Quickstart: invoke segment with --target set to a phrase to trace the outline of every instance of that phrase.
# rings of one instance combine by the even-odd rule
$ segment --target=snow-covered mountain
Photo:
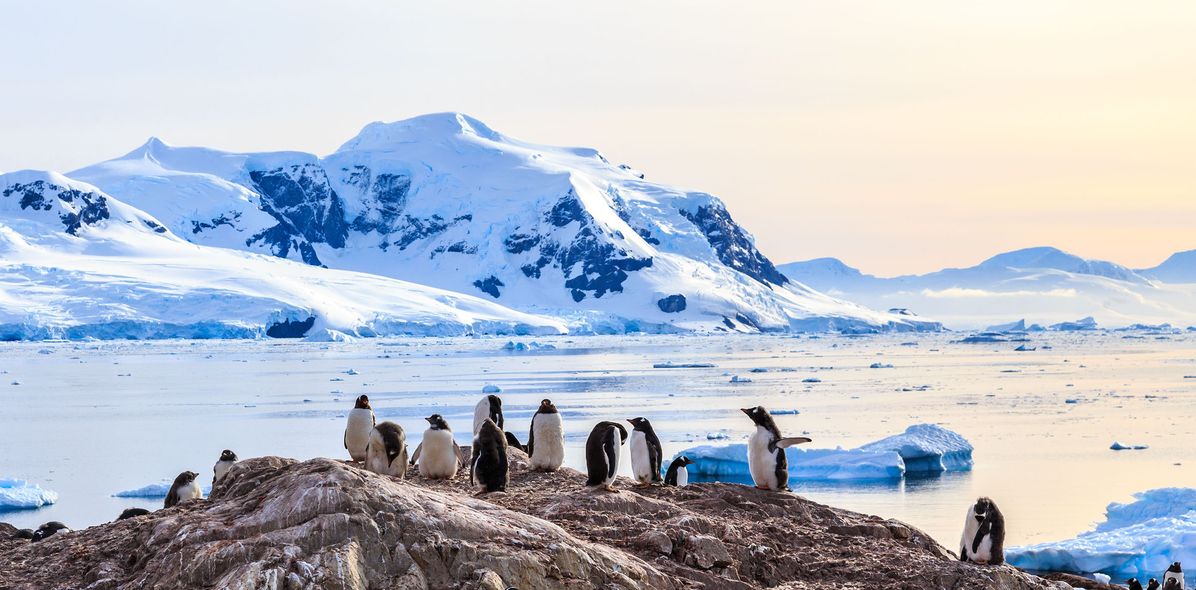
[[[652,183],[630,167],[613,165],[594,149],[540,146],[510,138],[467,116],[448,112],[392,123],[372,123],[326,158],[300,152],[234,153],[201,148],[172,147],[156,139],[119,158],[69,173],[153,217],[174,235],[198,245],[248,251],[322,267],[371,273],[477,296],[524,312],[563,318],[574,332],[707,330],[844,330],[853,331],[938,329],[940,325],[911,316],[876,311],[819,293],[786,277],[755,247],[753,238],[733,220],[725,205],[713,196]]]
[[[565,325],[555,319],[518,312],[490,301],[380,276],[315,267],[283,259],[229,249],[195,245],[177,237],[156,218],[102,192],[98,188],[54,173],[26,171],[0,175],[0,340],[59,338],[202,338],[276,336],[338,337],[346,333],[363,335],[515,333],[564,333]]]
[[[1023,318],[1030,322],[1048,325],[1092,316],[1100,326],[1115,327],[1142,324],[1196,325],[1196,252],[1176,254],[1159,267],[1136,271],[1112,262],[1086,259],[1054,248],[1036,247],[1000,254],[971,267],[946,269],[922,275],[909,275],[886,278],[866,274],[831,257],[780,265],[779,269],[787,276],[826,293],[880,308],[907,308],[935,318],[954,329],[979,328]]]

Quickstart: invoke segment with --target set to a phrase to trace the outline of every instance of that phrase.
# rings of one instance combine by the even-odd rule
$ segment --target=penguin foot
[[[756,489],[764,490],[768,490],[770,489],[768,486],[756,485]]]
[[[612,486],[614,485],[608,485],[603,488],[603,490],[612,493],[619,493],[622,491]]]

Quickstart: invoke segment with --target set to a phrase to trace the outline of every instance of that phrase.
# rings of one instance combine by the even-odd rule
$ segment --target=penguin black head
[[[355,404],[355,409],[372,409],[369,400],[368,396],[363,394],[357,397]]]
[[[682,464],[682,465],[686,465],[686,466],[694,464],[695,462],[687,456],[683,456],[679,458]]]
[[[502,404],[501,399],[499,396],[490,393],[487,397],[492,412],[501,411]]]
[[[1167,571],[1177,573],[1182,573],[1182,568],[1180,562],[1173,562],[1169,567]]]
[[[35,533],[35,531],[31,529],[20,529],[14,533],[13,539],[18,539],[33,540]]]
[[[195,480],[198,475],[196,472],[188,471],[184,471],[178,475],[174,481],[174,485],[185,485]]]
[[[230,450],[226,449],[222,451],[219,461],[225,461],[236,462],[238,459],[236,454]]]
[[[1147,590],[1157,590],[1161,587],[1158,582],[1155,578],[1150,578],[1148,582]]]
[[[69,532],[70,529],[64,524],[58,521],[52,521],[42,524],[33,534],[32,541],[36,542],[40,541],[61,531],[65,531]]]
[[[542,399],[538,411],[540,413],[557,413],[558,411],[552,401],[548,399]]]
[[[490,419],[486,418],[481,424],[474,441],[491,441],[499,444],[504,447],[509,446],[504,432]]]
[[[640,417],[635,418],[626,420],[633,426],[633,430],[651,430],[651,424],[646,418]]]
[[[505,431],[504,434],[505,439],[509,448],[514,448],[523,450],[526,448],[519,441],[515,435],[509,431]]]
[[[766,409],[762,406],[758,406],[751,408],[741,408],[741,411],[751,418],[756,425],[764,425],[765,419],[770,417],[770,415]]]
[[[977,522],[982,522],[992,508],[992,500],[986,497],[982,497],[978,499],[973,507],[973,515]]]
[[[118,521],[145,515],[149,514],[149,510],[142,508],[128,508],[121,513],[117,519]]]
[[[1143,590],[1140,582],[1135,578],[1131,578],[1126,581],[1127,590]]]
[[[440,414],[434,414],[424,419],[426,419],[429,423],[431,430],[441,430],[452,431],[444,419]]]

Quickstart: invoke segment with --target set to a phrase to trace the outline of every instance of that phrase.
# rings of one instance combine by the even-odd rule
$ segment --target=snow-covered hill
[[[1136,271],[1112,262],[1085,259],[1054,248],[1038,247],[1000,254],[971,267],[946,269],[928,274],[884,278],[865,274],[831,257],[781,265],[779,269],[789,277],[824,292],[879,308],[907,308],[938,319],[951,329],[981,328],[1024,318],[1029,322],[1049,325],[1091,316],[1103,327],[1170,323],[1177,326],[1196,325],[1196,256],[1179,253],[1157,268]]]
[[[344,333],[365,335],[382,334],[455,335],[481,333],[562,333],[566,326],[555,319],[521,313],[487,300],[374,275],[326,269],[241,251],[192,244],[175,236],[156,218],[103,193],[99,188],[52,173],[24,171],[0,175],[0,339],[85,338],[201,338],[277,336],[338,337]]]
[[[613,165],[594,149],[539,146],[510,138],[467,116],[449,113],[369,125],[327,158],[298,152],[232,153],[202,148],[172,147],[155,138],[125,156],[69,173],[158,219],[169,231],[194,244],[240,249],[320,266],[392,277],[477,296],[525,312],[564,318],[574,332],[717,330],[844,330],[851,331],[939,329],[936,323],[909,316],[875,311],[816,292],[779,272],[717,198],[650,182],[630,167]]]

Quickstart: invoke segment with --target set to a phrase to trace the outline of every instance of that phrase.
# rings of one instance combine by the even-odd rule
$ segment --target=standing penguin
[[[695,462],[685,456],[680,456],[672,461],[669,466],[665,478],[665,484],[674,486],[683,487],[688,485],[688,473],[687,466]]]
[[[982,564],[999,565],[1004,563],[1003,548],[1005,533],[1005,522],[1002,514],[993,501],[986,497],[981,497],[969,508],[965,517],[965,525],[961,540],[960,560]]]
[[[752,408],[740,409],[756,424],[756,432],[751,435],[748,444],[748,454],[749,470],[756,487],[760,489],[777,490],[788,490],[788,473],[787,460],[784,449],[799,444],[811,442],[809,437],[783,437],[769,412],[762,405]]]
[[[460,449],[454,439],[452,431],[443,417],[439,414],[434,414],[426,418],[429,423],[429,428],[423,433],[423,439],[416,449],[411,459],[412,466],[418,463],[418,468],[421,476],[431,479],[452,479],[456,474],[460,466]]]
[[[1138,579],[1134,578],[1131,578],[1126,581],[1127,590],[1143,590],[1142,586]]]
[[[479,494],[505,490],[509,482],[509,469],[507,453],[508,443],[502,430],[490,418],[484,418],[473,441],[470,475],[471,484],[480,485],[482,489]]]
[[[1185,590],[1184,578],[1180,562],[1173,562],[1164,574],[1163,581],[1163,590]]]
[[[660,442],[649,421],[641,416],[627,421],[634,427],[630,437],[630,450],[633,475],[640,487],[645,487],[662,481],[661,473],[662,455],[662,450]]]
[[[1160,585],[1156,578],[1150,578],[1148,581],[1147,590],[1160,590]]]
[[[198,474],[190,471],[186,471],[179,474],[174,481],[165,499],[164,507],[169,508],[174,506],[185,500],[197,499],[202,498],[202,491],[196,479]]]
[[[385,421],[374,426],[370,434],[366,449],[365,469],[376,473],[401,478],[405,476],[407,465],[407,451],[404,432],[401,426],[389,421]]]
[[[504,424],[501,399],[496,395],[490,394],[482,398],[475,407],[475,411],[473,425],[473,433],[476,435],[480,429],[484,420],[489,419],[502,431]]]
[[[376,424],[376,420],[367,395],[360,395],[356,400],[354,409],[349,412],[344,438],[344,446],[348,451],[352,460],[356,462],[363,462],[366,458],[366,448],[370,440],[371,433]]]
[[[530,469],[538,471],[553,472],[558,470],[564,462],[564,439],[562,418],[554,404],[548,399],[543,399],[538,409],[532,417],[527,447],[527,451],[530,457]]]
[[[607,491],[617,492],[613,485],[617,475],[619,458],[622,444],[626,441],[628,435],[624,427],[616,422],[604,421],[595,425],[588,437],[586,445],[586,460],[588,476],[586,486],[594,488],[601,487]]]
[[[238,459],[236,455],[233,451],[227,449],[223,451],[213,469],[214,473],[213,482],[213,487],[222,480],[228,473],[232,466]]]

